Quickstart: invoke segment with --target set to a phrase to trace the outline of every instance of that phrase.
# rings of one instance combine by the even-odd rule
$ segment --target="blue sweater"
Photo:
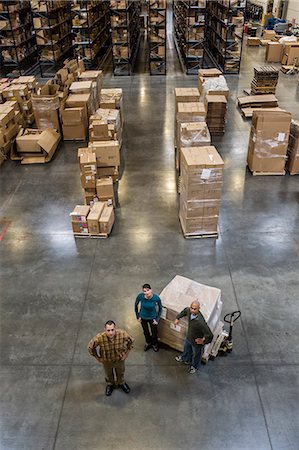
[[[160,297],[154,293],[151,299],[146,299],[143,293],[140,293],[137,297],[135,303],[135,313],[137,319],[142,318],[142,319],[151,320],[155,319],[155,320],[159,321],[162,311],[162,305]],[[139,302],[140,304],[140,310],[139,307]]]

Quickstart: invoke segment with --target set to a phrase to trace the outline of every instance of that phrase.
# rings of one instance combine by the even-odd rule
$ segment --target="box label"
[[[181,326],[177,325],[176,325],[173,323],[170,324],[170,329],[172,329],[172,330],[177,332],[181,332]]]
[[[209,179],[211,174],[211,169],[203,169],[202,172],[201,179]]]

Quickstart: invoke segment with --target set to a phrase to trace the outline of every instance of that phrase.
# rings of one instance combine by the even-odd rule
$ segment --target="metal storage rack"
[[[73,56],[72,35],[72,21],[71,8],[72,2],[60,0],[56,1],[49,0],[47,1],[32,1],[33,23],[36,35],[36,40],[38,49],[40,69],[42,76],[52,76],[54,71],[56,71],[66,58]]]
[[[151,75],[166,75],[166,0],[149,0],[148,30],[149,56],[149,70]]]
[[[86,68],[90,69],[97,67],[103,62],[111,48],[110,21],[110,7],[109,0],[79,0],[73,2],[72,9],[72,22],[73,42],[75,55],[83,59]]]
[[[138,51],[140,40],[140,16],[141,6],[140,1],[135,0],[110,0],[110,13],[112,40],[113,62],[113,69],[114,75],[131,75]]]
[[[1,75],[7,75],[12,73],[18,76],[26,74],[37,66],[37,51],[34,33],[33,32],[33,24],[30,1],[6,0],[8,1],[0,1],[0,40],[1,46],[0,57]]]
[[[230,74],[239,73],[240,69],[243,37],[244,19],[246,5],[246,1],[242,0],[219,0],[221,1],[207,0],[206,25],[206,42],[207,52],[217,66],[226,74]]]
[[[176,47],[182,63],[184,64],[187,74],[196,74],[203,64],[205,41],[205,28],[206,0],[177,1],[173,0],[173,18],[175,39]]]

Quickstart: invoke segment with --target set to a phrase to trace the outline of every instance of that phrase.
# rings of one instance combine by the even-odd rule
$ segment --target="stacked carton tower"
[[[73,224],[73,230],[75,234],[107,237],[110,233],[115,219],[114,209],[117,204],[117,193],[119,176],[120,158],[120,152],[122,140],[123,119],[122,108],[122,89],[101,89],[96,93],[100,92],[99,99],[99,108],[93,109],[93,113],[89,117],[89,142],[88,147],[78,149],[78,156],[80,168],[80,177],[85,203],[89,208],[86,218],[86,226],[79,227]],[[72,221],[73,223],[76,211],[71,212]],[[77,204],[77,209],[81,206]]]
[[[291,120],[291,114],[284,111],[271,111],[263,110],[263,111],[254,111],[253,116],[248,148],[247,162],[250,170],[255,174],[272,174],[285,175],[285,165],[287,157],[287,153]]]
[[[174,136],[176,151],[176,169],[179,170],[180,166],[180,155],[181,149],[184,145],[184,141],[187,145],[185,146],[191,146],[193,141],[205,141],[207,137],[205,120],[206,114],[205,107],[203,103],[198,100],[200,100],[200,96],[198,88],[175,88],[175,131]]]
[[[181,153],[181,188],[179,216],[183,232],[185,236],[206,235],[218,235],[218,222],[223,175],[224,163],[214,146],[208,146],[206,147],[196,147],[182,148]]]

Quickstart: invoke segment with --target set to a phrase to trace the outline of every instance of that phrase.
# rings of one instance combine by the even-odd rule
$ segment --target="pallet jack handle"
[[[241,315],[241,311],[238,310],[231,313],[229,313],[224,316],[224,320],[225,322],[230,324],[228,340],[231,341],[232,339],[232,329],[235,321],[238,320]]]

